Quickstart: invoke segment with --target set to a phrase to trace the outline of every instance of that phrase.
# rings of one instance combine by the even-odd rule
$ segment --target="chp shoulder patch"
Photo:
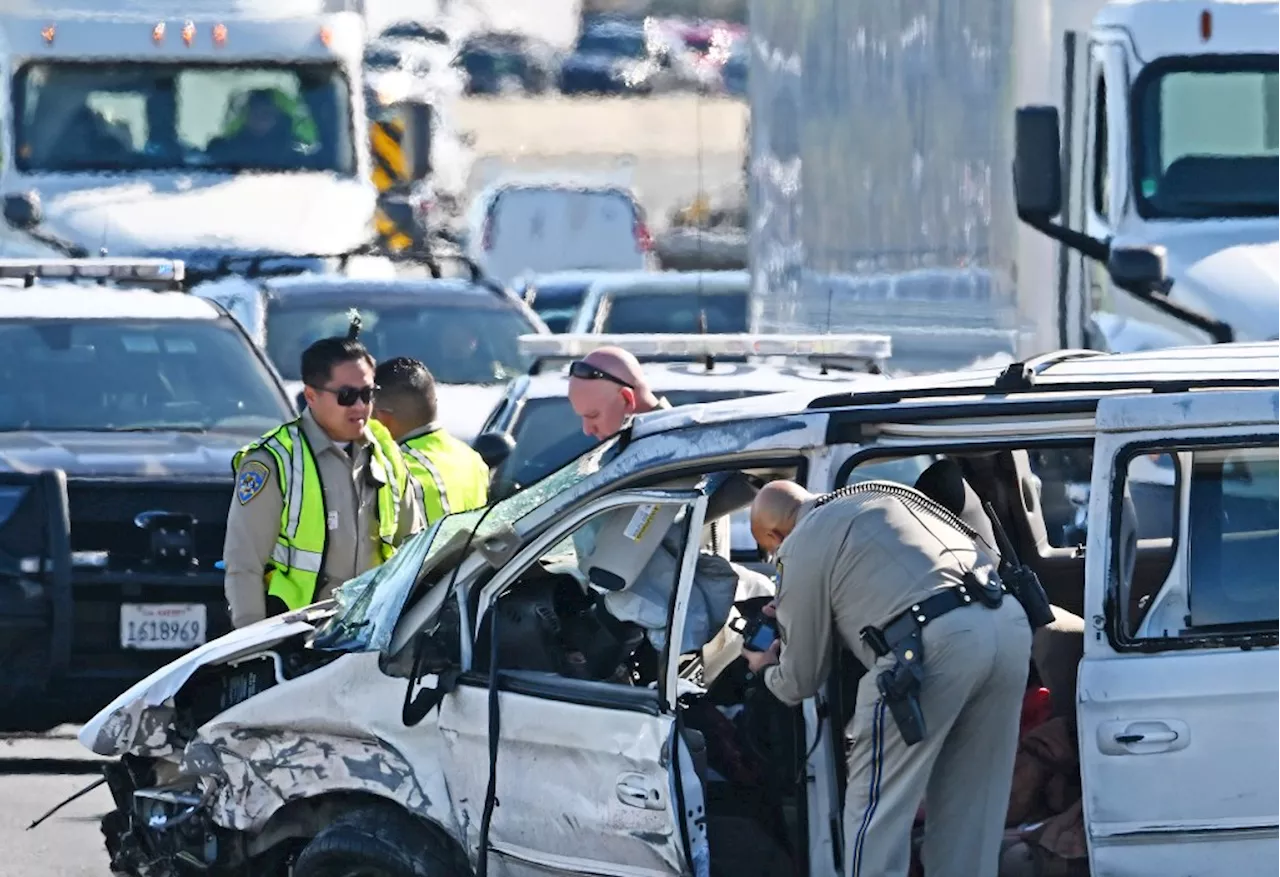
[[[245,505],[255,497],[264,487],[270,474],[269,468],[263,463],[256,461],[249,461],[243,468],[238,479],[236,491],[237,498],[241,505]]]

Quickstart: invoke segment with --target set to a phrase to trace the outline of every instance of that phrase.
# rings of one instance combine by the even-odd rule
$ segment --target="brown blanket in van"
[[[1076,734],[1064,718],[1051,719],[1028,732],[1021,740],[1016,758],[1006,827],[1013,828],[1028,824],[1041,823],[1025,835],[1025,839],[1062,859],[1082,859],[1087,856],[1082,807],[1080,772]]]

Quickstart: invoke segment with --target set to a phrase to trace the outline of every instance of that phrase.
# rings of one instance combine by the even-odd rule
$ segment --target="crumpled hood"
[[[112,256],[163,255],[170,251],[211,250],[329,255],[345,252],[371,240],[376,194],[371,183],[324,173],[292,173],[288,174],[167,174],[141,175],[131,178],[81,175],[33,176],[22,182],[39,193],[44,216],[43,229],[81,245],[93,252],[104,245]]]
[[[231,459],[237,450],[256,438],[260,431],[247,430],[243,432],[190,432],[162,431],[105,433],[101,432],[20,432],[0,433],[0,470],[28,473],[59,468],[72,477],[81,476],[130,478],[183,477],[232,480]]]
[[[186,653],[127,689],[83,726],[78,735],[81,744],[101,756],[119,756],[139,748],[146,750],[162,749],[167,743],[167,733],[172,717],[169,701],[200,667],[223,663],[264,650],[292,636],[312,631],[326,610],[310,607],[264,620],[237,630]]]
[[[1274,339],[1280,331],[1280,250],[1276,221],[1272,220],[1208,223],[1185,223],[1162,230],[1157,237],[1167,250],[1167,271],[1174,283],[1171,298],[1179,303],[1220,319],[1234,328],[1237,341],[1256,341]]]

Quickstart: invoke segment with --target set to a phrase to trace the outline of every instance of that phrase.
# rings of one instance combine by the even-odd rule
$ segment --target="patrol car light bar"
[[[149,283],[182,281],[186,272],[183,261],[166,259],[100,259],[52,259],[48,260],[0,259],[0,278],[7,279],[43,278],[76,280],[80,279],[130,281]]]
[[[619,346],[638,357],[666,356],[715,357],[759,356],[824,357],[881,361],[891,356],[891,338],[887,335],[859,334],[744,334],[585,334],[523,335],[518,339],[521,352],[532,357],[569,359],[579,357],[601,347]]]

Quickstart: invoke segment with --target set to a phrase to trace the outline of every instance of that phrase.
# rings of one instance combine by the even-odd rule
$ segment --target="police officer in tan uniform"
[[[357,337],[360,325],[355,321],[349,336],[320,339],[303,352],[301,366],[307,408],[298,419],[284,424],[235,456],[236,487],[229,511],[224,552],[225,590],[235,628],[327,598],[336,586],[380,564],[409,536],[423,528],[422,489],[410,475],[400,450],[382,425],[371,419],[374,391],[374,360]]]
[[[752,505],[752,532],[763,550],[775,552],[780,583],[775,613],[779,636],[767,652],[743,652],[750,667],[781,702],[794,705],[813,695],[826,680],[833,638],[837,636],[869,670],[861,680],[849,729],[848,776],[844,822],[845,874],[849,877],[906,877],[910,862],[910,833],[920,802],[929,799],[922,861],[929,877],[996,877],[1030,656],[1031,630],[1021,604],[1002,589],[994,570],[993,553],[965,523],[918,491],[893,483],[869,482],[818,498],[792,482],[776,481],[763,488]]]

